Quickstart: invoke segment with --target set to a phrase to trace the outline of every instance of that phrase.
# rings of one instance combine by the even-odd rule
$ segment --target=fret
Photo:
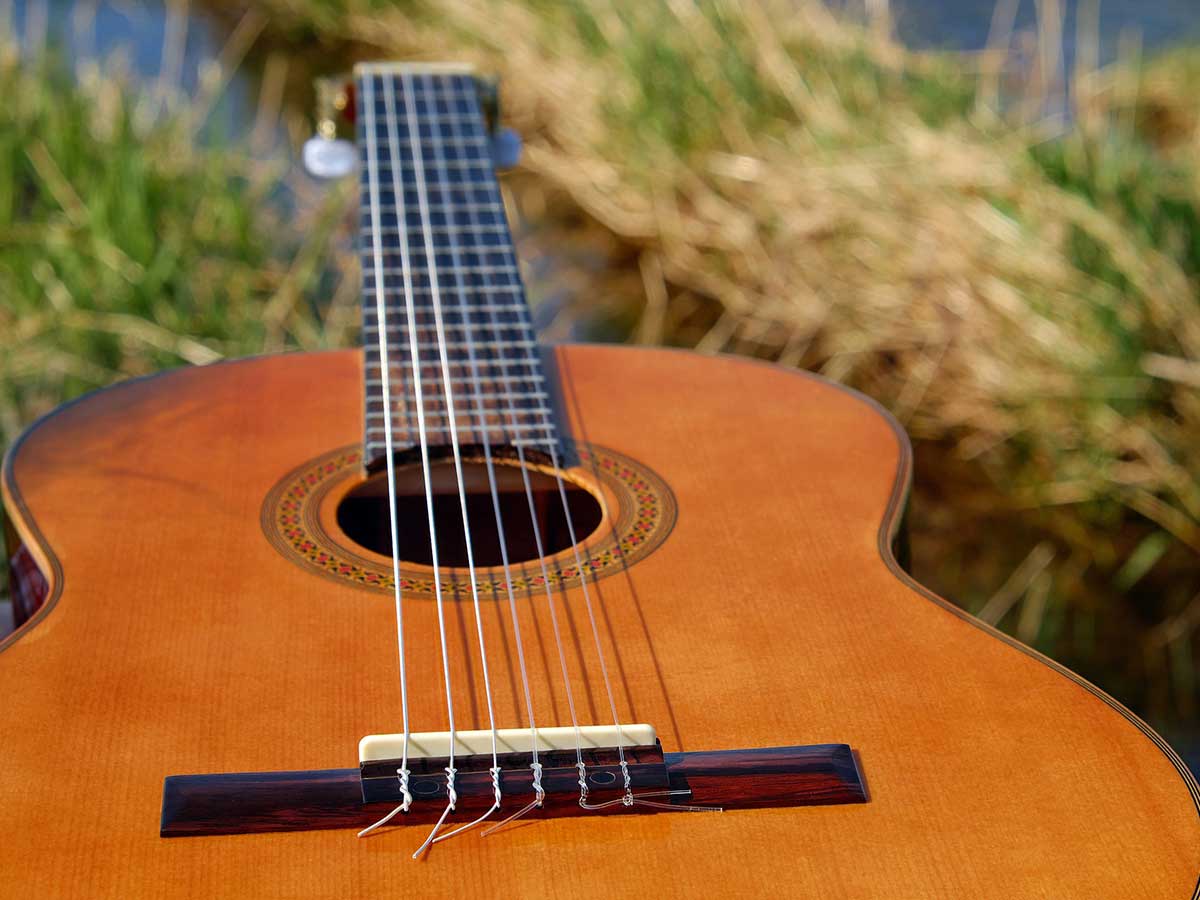
[[[514,265],[461,265],[454,271],[438,270],[436,264],[433,270],[443,277],[447,276],[454,277],[459,273],[474,274],[519,274],[519,270]],[[384,276],[404,274],[404,268],[386,267],[381,268]],[[431,271],[423,266],[412,266],[408,271],[415,274],[427,275]],[[367,274],[366,277],[374,278],[374,274]]]
[[[509,417],[505,410],[490,409],[486,411],[486,418],[500,420],[492,422],[485,422],[486,427],[499,428],[510,427],[510,423],[503,420]],[[381,422],[385,421],[383,413],[373,413],[366,416],[366,422]],[[392,428],[396,428],[396,420],[408,417],[396,414],[391,414]],[[476,428],[480,427],[479,423],[473,421],[472,424],[462,426]],[[548,422],[538,422],[538,425],[543,425],[548,428],[554,427]],[[481,413],[470,413],[473,419]],[[410,426],[406,423],[406,429]]]
[[[496,406],[476,406],[472,404],[464,404],[464,411],[471,416],[530,418],[548,418],[552,417],[552,411],[548,406],[542,405],[533,407],[507,408]],[[385,411],[368,409],[364,417],[368,421],[385,421]],[[499,401],[505,399],[501,394],[493,398]],[[399,408],[393,411],[393,421],[397,416]]]
[[[543,391],[530,392],[522,391],[511,394],[507,390],[493,396],[501,397],[505,400],[513,400],[517,398],[528,397],[534,400],[545,400],[547,392]],[[368,388],[383,388],[383,378],[368,378],[364,380]],[[421,385],[430,384],[443,385],[442,379],[421,378]],[[457,379],[451,379],[450,387],[452,390]]]
[[[508,239],[501,240],[499,234],[479,234],[472,236],[464,232],[458,232],[451,237],[447,231],[447,239],[435,238],[433,258],[437,266],[443,267],[449,275],[458,265],[443,257],[453,254],[469,259],[475,256],[493,257],[488,263],[517,262]],[[383,229],[385,241],[380,254],[382,260],[394,268],[403,264],[401,243]],[[428,262],[428,257],[423,246],[417,249],[411,249],[409,255],[422,263]]]
[[[427,191],[445,192],[464,191],[474,191],[485,193],[490,197],[494,195],[499,196],[498,184],[494,181],[481,180],[477,181],[470,181],[435,182],[427,184]],[[381,193],[394,193],[394,186],[381,187]],[[503,208],[502,201],[497,200],[493,203],[486,204],[501,209]],[[381,212],[397,212],[395,207],[381,207]],[[460,204],[456,200],[455,207]],[[426,175],[430,173],[427,168]],[[476,200],[477,203],[484,202]]]
[[[498,348],[535,348],[539,346],[537,341],[533,340],[504,340],[502,341],[488,341],[486,345],[487,349]],[[472,348],[478,349],[480,345],[473,342],[465,342],[449,341],[444,344],[449,349],[460,349],[464,350]]]
[[[427,208],[430,214],[443,214],[463,211],[469,213],[471,209],[480,214],[507,214],[500,195],[486,190],[481,183],[472,184],[459,182],[446,184],[435,183],[427,186]],[[380,216],[398,219],[401,212],[410,215],[417,213],[419,209],[414,196],[413,203],[395,204],[395,185],[380,187]],[[451,196],[449,204],[444,202],[443,193],[453,193],[465,194],[469,192],[477,195],[470,198]],[[403,194],[416,194],[405,187]],[[389,197],[391,202],[383,203],[384,195]],[[360,215],[360,228],[364,218]]]
[[[523,384],[545,382],[545,376],[536,373],[526,375],[481,377],[452,375],[450,382],[450,388],[470,384]],[[444,384],[444,380],[439,376],[421,376],[422,385],[429,384],[440,386]]]
[[[497,405],[519,396],[510,391],[483,394],[477,393],[464,394],[456,398],[456,411],[461,404],[463,409],[472,412],[484,411],[490,413],[499,411]],[[541,415],[552,416],[554,411],[548,404],[549,397],[543,390],[535,393],[523,393],[519,395],[531,398],[520,402],[527,403],[535,402],[536,405],[513,407],[509,411],[523,415]],[[367,402],[365,409],[366,413],[380,416],[384,413],[382,401],[372,400]],[[412,396],[407,394],[394,402],[394,408],[398,409],[407,405]],[[441,395],[435,394],[431,399],[440,400]]]
[[[474,384],[478,385],[485,384],[514,384],[545,383],[545,376],[539,373],[530,373],[522,375],[469,376],[457,376],[452,379],[452,387],[455,383]]]
[[[520,400],[525,399],[543,401],[548,400],[547,395],[544,391],[532,392],[512,392],[506,391],[498,394],[490,395],[498,400],[508,401],[509,400]],[[383,382],[379,379],[367,379],[365,383],[369,386],[374,386],[381,387]],[[525,412],[525,410],[516,410],[519,412]]]
[[[432,137],[437,135],[423,133],[429,126],[445,124],[455,124],[480,125],[478,115],[450,113],[443,113],[439,114],[424,114],[419,127],[422,131],[422,137]],[[386,114],[382,100],[376,100],[376,113],[379,118],[383,118]],[[406,126],[399,129],[401,139],[411,139],[409,130]],[[403,117],[399,118],[403,121]]]
[[[439,161],[429,161],[428,168],[436,172],[469,170],[482,176],[490,174],[493,168],[493,163],[489,154],[478,158],[452,159],[443,159]],[[376,170],[382,174],[386,172],[389,176],[392,172],[391,163],[386,159],[381,161]],[[411,171],[406,165],[401,167],[402,173]]]
[[[431,225],[439,224],[433,219],[438,216],[445,216],[448,211],[465,215],[507,215],[503,203],[489,200],[488,202],[462,202],[454,204],[452,209],[430,208]],[[403,209],[408,219],[412,219],[411,228],[420,229],[422,221],[418,208],[414,206]],[[372,234],[370,218],[364,215],[359,218],[367,224],[360,224],[360,230],[367,238]],[[381,234],[396,234],[398,228],[394,225],[383,225],[380,229]],[[399,210],[393,207],[385,211],[389,216],[396,217]],[[492,222],[483,224],[498,225],[499,223]],[[504,233],[508,233],[507,224]]]
[[[460,350],[467,350],[473,348],[479,352],[496,348],[526,348],[531,349],[539,346],[537,341],[508,341],[445,341],[445,349]],[[441,345],[435,340],[429,343],[419,345],[418,350],[430,349],[435,354]],[[539,361],[538,355],[529,353],[529,359]],[[464,355],[463,358],[454,358],[459,362],[469,362]],[[399,347],[396,352],[404,352]],[[423,360],[425,354],[421,354]],[[430,360],[431,363],[438,360]]]
[[[539,432],[554,432],[554,426],[549,424],[532,425],[521,422],[516,425],[499,425],[488,427],[486,431]],[[427,432],[442,432],[446,434],[450,434],[450,427],[443,425],[425,428]],[[479,431],[479,427],[474,425],[459,425],[455,431],[465,432]]]
[[[421,355],[418,365],[423,372],[440,372],[441,366],[440,355],[434,347],[429,356]],[[368,351],[364,363],[364,368],[370,376],[377,376],[380,365],[380,358],[377,351]],[[389,353],[390,368],[394,372],[412,373],[412,358],[407,356],[399,360],[394,360]],[[447,355],[447,361],[452,368],[465,368],[472,365],[471,355]],[[541,371],[541,359],[532,355],[522,362],[508,357],[512,364],[503,368],[512,368],[520,365]],[[474,364],[482,368],[489,358],[476,354]]]
[[[520,284],[468,285],[455,285],[452,290],[456,294],[460,292],[471,294],[488,294],[495,293],[515,296],[523,302],[516,304],[509,304],[505,307],[513,312],[519,310],[527,315],[528,308],[524,303],[524,294]],[[432,289],[423,287],[414,287],[409,294],[415,299],[423,299],[432,297]],[[486,306],[499,306],[495,304],[483,304],[472,301],[471,310],[482,308]],[[404,304],[393,311],[399,316],[404,315]],[[364,308],[364,313],[375,315],[373,306],[369,310]],[[426,312],[427,308],[422,306],[420,312]]]
[[[488,323],[469,319],[464,322],[443,323],[444,336],[449,343],[462,345],[483,354],[490,350],[497,340],[515,340],[534,337],[528,323],[516,321]],[[419,344],[425,345],[436,359],[441,342],[435,321],[417,322],[415,331]],[[389,323],[382,330],[373,324],[362,326],[364,333],[371,335],[375,343],[380,332],[384,333],[389,344],[402,340],[407,341],[411,329],[407,323],[393,325]],[[539,359],[538,354],[516,354],[513,358]],[[409,351],[397,348],[397,352],[409,353]],[[419,350],[422,359],[426,359],[426,354]]]
[[[377,359],[367,363],[367,369],[368,377],[375,378],[379,378],[379,363]],[[392,374],[392,379],[397,380],[401,380],[406,383],[412,380],[412,372],[402,372],[398,373],[394,371]],[[518,374],[510,378],[527,381],[531,380],[527,374]],[[495,383],[497,379],[484,377],[481,383],[488,384]],[[521,367],[526,368],[533,367],[529,362],[522,362]],[[499,366],[500,370],[509,370],[515,366]],[[461,378],[451,378],[451,383],[460,382]]]
[[[491,163],[492,143],[488,138],[475,135],[465,134],[453,139],[458,146],[452,147],[455,151],[470,148],[480,149],[482,155],[477,159]],[[390,168],[390,163],[386,156],[379,161],[378,171],[383,171]],[[397,131],[400,138],[406,140],[409,136],[406,127],[398,127]],[[405,146],[399,155],[403,158],[411,158],[411,152]],[[428,138],[428,135],[422,135],[423,138]],[[427,139],[423,144],[428,143]]]
[[[482,369],[500,369],[530,367],[540,371],[542,364],[540,354],[521,358],[512,356],[494,357],[485,354],[491,344],[480,341],[473,360],[469,351],[465,352],[456,350],[447,354],[448,362],[453,366],[469,366],[473,364]],[[431,338],[430,355],[421,354],[419,364],[423,368],[435,368],[440,370],[440,355],[437,351],[436,338]],[[389,356],[393,370],[402,365],[404,372],[412,372],[412,357],[406,353],[398,358],[389,351]],[[377,367],[379,363],[378,348],[374,350],[366,349],[367,357],[364,365]],[[389,340],[396,340],[391,335],[389,331]],[[418,340],[423,339],[425,335],[421,335]],[[498,365],[491,364],[498,361]]]
[[[507,225],[496,223],[483,223],[481,224],[431,225],[430,230],[435,234],[461,235],[484,234],[493,234],[508,237],[510,233]],[[385,226],[377,230],[383,235],[394,235],[400,233],[401,229],[396,226]],[[375,232],[369,227],[360,228],[360,233],[364,238],[368,238]],[[461,205],[455,211],[462,210]]]
[[[518,314],[524,316],[527,312],[527,308],[522,304],[501,304],[473,303],[464,311],[456,308],[444,312],[444,315],[458,314],[475,315]],[[432,310],[423,308],[416,311],[418,315],[432,315]],[[376,330],[377,324],[364,325],[364,329]],[[401,326],[388,324],[386,327],[389,331]]]
[[[440,347],[444,344],[455,351],[451,359],[469,362],[472,349],[481,363],[484,359],[503,358],[490,352],[501,340],[513,342],[533,336],[528,324],[515,322],[495,325],[476,322],[444,324],[444,342],[439,335],[435,323],[417,324],[416,333],[418,343],[425,346],[425,350],[418,349],[421,361],[427,363],[435,363],[439,358]],[[407,341],[410,333],[410,328],[406,325],[388,325],[383,331],[389,344]],[[540,354],[530,353],[524,354],[510,354],[508,358],[540,363]],[[411,350],[396,347],[395,353],[408,364],[411,360]],[[376,342],[380,329],[373,326],[364,326],[364,331],[370,334]],[[366,352],[379,352],[377,348]]]
[[[437,243],[432,256],[434,263],[452,273],[459,265],[448,258],[455,254],[461,257],[491,257],[489,263],[513,262],[510,248],[506,245],[491,243],[468,242],[464,240],[454,240],[447,243]],[[414,268],[417,263],[426,264],[430,258],[424,247],[410,250],[408,255],[414,260]],[[385,247],[381,249],[381,257],[393,257],[390,261],[393,267],[401,256],[401,247]]]
[[[541,447],[554,448],[558,443],[556,438],[552,436],[519,438],[508,440],[504,429],[496,428],[482,429],[492,435],[488,442],[494,445],[502,443],[506,443],[514,447]],[[364,442],[364,448],[372,458],[378,458],[384,454],[385,446],[384,439],[380,438]],[[432,433],[434,437],[440,438],[449,443],[448,431],[434,429]],[[473,432],[478,435],[481,430],[477,429]]]
[[[444,322],[453,315],[456,324],[462,324],[462,320],[477,326],[494,325],[504,328],[509,328],[517,326],[530,327],[527,312],[520,308],[508,308],[480,312],[475,300],[470,300],[464,309],[455,296],[451,308],[442,312]],[[406,330],[408,326],[406,309],[397,309],[395,305],[385,309],[385,319],[382,328],[389,333]],[[418,330],[435,327],[436,323],[431,307],[419,304],[413,312],[426,318],[417,322]],[[381,329],[373,314],[368,321],[364,321],[361,328],[375,332]],[[457,290],[451,288],[451,293],[457,295]],[[400,298],[388,297],[387,300],[396,300]],[[497,316],[509,317],[503,319]]]
[[[504,370],[516,368],[537,368],[537,361],[532,359],[527,361],[517,362],[505,362],[494,364],[489,361],[481,360],[476,362],[472,367],[482,369],[487,369]],[[373,367],[372,374],[378,374],[377,370],[379,366],[378,359],[368,362],[366,367]],[[472,365],[469,360],[456,360],[452,361],[455,365]]]

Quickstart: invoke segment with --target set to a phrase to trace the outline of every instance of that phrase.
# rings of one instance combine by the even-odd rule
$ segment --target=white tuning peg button
[[[355,146],[349,141],[316,136],[306,141],[303,147],[303,161],[306,171],[314,177],[322,179],[334,179],[343,177],[354,172],[358,164],[358,156]]]

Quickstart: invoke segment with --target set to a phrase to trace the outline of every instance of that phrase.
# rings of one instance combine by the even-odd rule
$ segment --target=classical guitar
[[[135,379],[64,406],[32,426],[8,453],[2,478],[20,626],[0,644],[0,895],[19,897],[771,896],[925,898],[1196,898],[1200,859],[1198,785],[1171,748],[1134,715],[1086,681],[966,615],[908,579],[893,554],[911,471],[909,441],[874,402],[835,384],[778,366],[671,350],[537,345],[493,166],[497,141],[487,85],[461,66],[369,64],[334,105],[354,111],[361,196],[362,350],[263,357]],[[330,129],[313,158],[331,171],[347,168]]]

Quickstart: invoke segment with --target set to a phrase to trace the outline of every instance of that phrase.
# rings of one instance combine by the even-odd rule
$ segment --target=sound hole
[[[337,521],[345,535],[361,546],[385,556],[391,556],[390,526],[387,508],[387,474],[381,471],[348,492],[337,507]],[[399,467],[396,472],[396,506],[401,560],[407,563],[433,565],[424,484],[420,465]],[[440,567],[466,568],[468,564],[458,488],[452,461],[441,461],[431,466],[434,516]],[[496,463],[495,468],[500,514],[511,564],[536,560],[538,555],[522,473],[516,466]],[[486,465],[480,462],[463,462],[468,518],[475,563],[478,567],[502,566],[500,543]],[[532,469],[528,470],[537,526],[547,556],[572,546],[556,477]],[[591,493],[570,481],[564,480],[572,525],[580,542],[597,529],[602,517],[601,505]]]

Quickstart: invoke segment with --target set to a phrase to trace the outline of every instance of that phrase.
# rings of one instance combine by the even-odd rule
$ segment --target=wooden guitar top
[[[486,838],[471,834],[439,845],[420,863],[409,856],[425,832],[403,827],[358,840],[345,830],[164,839],[157,834],[164,777],[172,774],[323,769],[356,766],[359,737],[398,730],[394,611],[389,593],[291,552],[266,501],[291,472],[361,440],[362,356],[352,352],[272,356],[130,381],[63,408],[32,428],[8,456],[3,496],[14,527],[51,579],[51,601],[0,648],[0,895],[18,897],[640,897],[750,896],[936,898],[1196,898],[1200,865],[1197,783],[1160,737],[1101,691],[921,589],[901,573],[888,551],[910,480],[910,448],[898,425],[864,398],[818,379],[768,365],[668,351],[572,346],[554,351],[570,435],[579,446],[631,461],[628,488],[655,516],[656,544],[629,566],[609,569],[593,584],[624,721],[653,723],[665,752],[846,742],[857,751],[870,800],[844,806],[528,820]],[[417,731],[446,729],[432,602],[415,587],[406,602],[411,710]],[[449,603],[459,728],[486,728],[469,600]],[[520,599],[539,722],[568,722],[537,593]],[[490,604],[486,624],[498,720],[521,726],[520,681],[500,604]],[[577,605],[578,586],[566,587],[574,685],[584,720],[603,724],[606,707]],[[307,528],[334,535],[336,486],[308,513]],[[364,573],[380,560],[363,550],[345,566]]]

